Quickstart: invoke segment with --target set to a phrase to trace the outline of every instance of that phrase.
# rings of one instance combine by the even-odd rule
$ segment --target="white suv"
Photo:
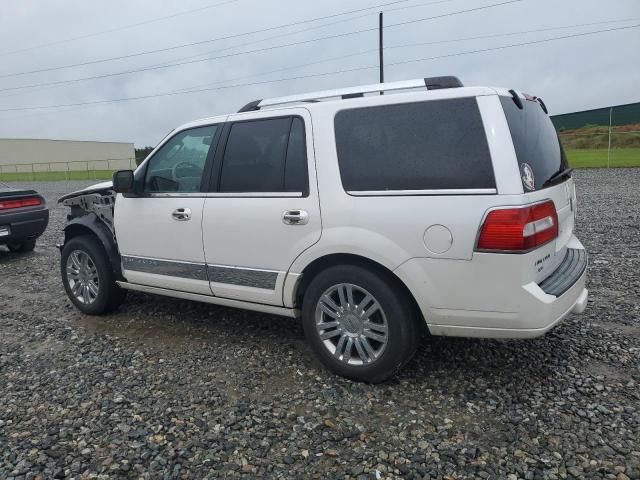
[[[336,373],[357,380],[380,382],[397,372],[413,355],[422,331],[435,335],[495,338],[528,338],[542,335],[571,312],[582,313],[588,300],[585,285],[587,254],[573,233],[576,204],[574,183],[555,130],[540,99],[505,89],[462,86],[455,77],[441,77],[321,92],[252,102],[235,114],[209,118],[184,125],[170,133],[135,171],[117,171],[112,182],[64,196],[60,201],[71,208],[62,249],[61,274],[69,298],[83,313],[102,314],[119,306],[127,289],[301,318],[306,337],[323,364]]]

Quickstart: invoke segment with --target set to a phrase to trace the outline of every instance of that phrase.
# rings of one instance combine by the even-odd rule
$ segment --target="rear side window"
[[[337,152],[343,187],[348,191],[418,190],[447,189],[496,188],[491,160],[481,116],[475,98],[452,99],[390,105],[344,110],[335,116],[335,129]]]
[[[518,108],[511,97],[501,97],[500,99],[508,123],[520,170],[523,186],[526,191],[538,190],[546,187],[549,180],[554,174],[566,169],[568,165],[564,151],[559,141],[557,133],[550,119],[538,102],[523,100],[523,109]]]
[[[304,127],[303,121],[297,117],[281,117],[277,118],[234,123],[231,127],[222,162],[219,192],[299,192],[306,193],[308,189],[307,162]]]

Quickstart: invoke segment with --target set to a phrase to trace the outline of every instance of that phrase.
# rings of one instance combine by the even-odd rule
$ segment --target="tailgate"
[[[569,175],[567,160],[556,131],[546,112],[546,107],[533,97],[511,91],[512,96],[500,96],[500,101],[510,130],[524,194],[524,203],[528,204],[550,200],[554,203],[558,217],[558,236],[555,240],[529,253],[531,260],[525,273],[525,281],[530,279],[538,283],[545,279],[558,267],[565,257],[567,246],[572,237],[575,223],[575,188],[573,179]],[[563,172],[567,172],[563,180]]]

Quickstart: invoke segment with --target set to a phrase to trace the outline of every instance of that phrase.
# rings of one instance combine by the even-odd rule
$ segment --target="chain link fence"
[[[640,104],[630,104],[621,106],[557,116],[552,118],[558,130],[561,141],[567,154],[569,162],[572,167],[635,167],[640,166]]]
[[[569,131],[558,133],[566,152],[570,165],[574,167],[627,167],[640,166],[640,130],[629,130],[624,127],[616,127],[588,126],[583,128],[584,132]]]
[[[125,169],[136,169],[136,158],[117,158],[111,159],[40,163],[24,164],[0,164],[0,181],[10,182],[15,181],[45,181],[68,180],[110,180],[114,171]]]

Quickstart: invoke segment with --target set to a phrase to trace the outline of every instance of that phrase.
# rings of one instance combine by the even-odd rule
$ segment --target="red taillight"
[[[541,203],[520,207],[511,207],[494,209],[488,213],[481,228],[477,244],[477,250],[488,251],[526,252],[543,245],[554,239],[558,236],[558,218],[556,209],[552,200]]]
[[[5,200],[0,200],[0,210],[5,210],[25,207],[38,206],[42,204],[42,200],[38,197],[28,197],[28,198]]]

